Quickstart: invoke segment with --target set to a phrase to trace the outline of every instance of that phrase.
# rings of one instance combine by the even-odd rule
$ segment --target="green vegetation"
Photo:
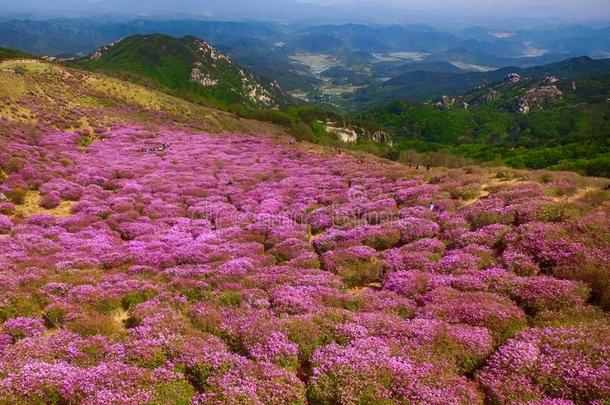
[[[290,130],[298,140],[362,151],[410,164],[455,167],[486,162],[518,168],[565,170],[574,171],[585,175],[610,177],[610,75],[573,80],[563,79],[555,84],[563,96],[533,105],[530,114],[517,113],[517,101],[529,92],[545,85],[541,78],[525,79],[516,84],[504,81],[484,86],[456,98],[452,106],[395,101],[380,107],[348,115],[324,106],[302,106],[279,110],[257,110],[234,107],[233,112],[240,116],[278,124]],[[393,146],[362,137],[353,143],[343,143],[333,134],[326,131],[322,122],[328,120],[347,126],[357,126],[371,133],[382,131],[392,135],[394,141]],[[486,99],[485,95],[492,89],[497,96],[493,99]],[[470,107],[465,109],[460,106],[466,102]]]
[[[5,60],[22,58],[35,59],[36,57],[28,53],[17,50],[14,50],[0,47],[0,61]]]
[[[101,72],[126,80],[157,89],[189,101],[223,109],[235,104],[241,104],[252,107],[274,107],[288,104],[290,99],[281,89],[270,82],[256,76],[237,64],[202,40],[192,36],[176,38],[163,34],[131,36],[99,50],[90,57],[74,62],[78,67]]]
[[[608,100],[610,93],[610,75],[598,77],[589,77],[578,81],[564,80],[556,84],[563,94],[561,98],[536,107],[528,114],[516,113],[516,100],[538,85],[539,80],[531,80],[515,85],[499,84],[492,86],[484,86],[475,92],[467,94],[456,100],[468,102],[469,109],[397,101],[356,115],[357,119],[378,123],[392,133],[395,139],[395,148],[400,151],[403,158],[415,164],[458,165],[469,162],[493,162],[518,168],[568,170],[587,175],[610,177],[610,104]],[[491,90],[495,91],[498,97],[490,101],[482,101],[481,95]]]
[[[242,105],[234,105],[228,109],[239,117],[265,122],[269,122],[283,127],[299,141],[307,142],[368,153],[394,160],[398,160],[398,149],[386,143],[380,143],[366,137],[360,138],[355,143],[346,143],[341,141],[337,135],[327,131],[323,122],[329,120],[345,126],[356,126],[368,132],[372,132],[385,129],[380,125],[370,121],[361,120],[354,117],[338,113],[323,106],[308,105],[304,106],[291,107],[280,110],[246,108]]]
[[[528,68],[506,67],[486,72],[465,72],[429,71],[424,70],[408,71],[395,77],[390,80],[379,85],[370,86],[360,91],[345,97],[344,104],[354,109],[378,106],[392,100],[405,100],[422,102],[445,95],[457,95],[481,85],[497,82],[510,73],[518,73],[521,77],[540,78],[551,75],[561,78],[582,79],[607,74],[610,70],[610,59],[594,60],[587,57],[578,57],[547,65]]]
[[[577,104],[536,111],[527,115],[485,107],[466,110],[451,109],[447,110],[430,105],[396,101],[386,106],[348,117],[316,107],[301,107],[282,110],[239,110],[233,111],[243,117],[274,123],[287,128],[298,140],[370,153],[386,158],[412,164],[455,167],[476,163],[490,162],[517,168],[565,170],[574,171],[585,175],[610,177],[610,103]],[[355,125],[372,130],[384,130],[394,136],[394,145],[379,143],[369,139],[360,139],[354,143],[344,143],[335,135],[326,131],[322,122],[327,119],[347,125]]]
[[[414,164],[436,164],[441,163],[432,161],[436,153],[444,152],[479,162],[492,161],[518,168],[540,169],[545,168],[576,171],[583,174],[610,177],[610,103],[566,106],[548,110],[536,111],[527,115],[484,108],[465,110],[444,110],[428,105],[417,105],[404,102],[395,102],[387,106],[360,114],[360,118],[380,123],[390,129],[396,138],[396,148],[402,151],[413,150],[420,153],[411,156]]]

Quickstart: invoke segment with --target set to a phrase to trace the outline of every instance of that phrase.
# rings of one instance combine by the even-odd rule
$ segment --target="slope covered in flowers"
[[[477,168],[421,171],[370,158],[310,147],[262,135],[215,135],[168,125],[112,123],[84,146],[82,133],[0,120],[0,190],[8,199],[0,207],[0,404],[440,404],[604,405],[610,397],[610,326],[605,310],[610,309],[609,227],[607,181],[587,179],[564,173],[529,173]],[[22,208],[26,202],[37,201],[37,207]],[[171,144],[166,150],[153,151],[162,144]]]

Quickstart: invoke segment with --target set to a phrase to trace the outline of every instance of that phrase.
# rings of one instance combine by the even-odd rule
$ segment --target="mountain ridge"
[[[610,59],[593,59],[586,56],[582,56],[546,65],[529,68],[508,67],[486,72],[461,72],[457,73],[447,72],[421,71],[422,70],[408,71],[377,86],[372,86],[359,91],[350,97],[362,105],[374,104],[386,99],[404,99],[412,101],[424,101],[446,95],[454,96],[472,89],[478,86],[501,80],[509,74],[514,73],[527,77],[557,76],[561,78],[579,78],[589,76],[595,76],[610,73]]]
[[[118,41],[100,48],[85,58],[74,61],[74,66],[121,77],[127,77],[131,80],[145,84],[156,86],[165,91],[193,101],[207,103],[215,106],[227,108],[233,104],[239,103],[255,107],[273,108],[289,104],[293,101],[275,81],[269,81],[252,73],[245,68],[233,62],[231,58],[203,40],[191,35],[178,38],[163,34],[138,35],[124,38]]]

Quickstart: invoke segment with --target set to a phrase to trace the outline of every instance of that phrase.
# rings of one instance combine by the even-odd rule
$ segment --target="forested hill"
[[[236,102],[252,106],[271,108],[287,105],[291,102],[291,97],[284,93],[276,82],[264,79],[252,73],[245,68],[233,62],[230,57],[222,53],[205,41],[192,36],[177,38],[156,33],[155,35],[135,35],[100,48],[87,57],[74,62],[78,67],[99,71],[131,80],[140,83],[157,87],[162,90],[190,100],[225,108]]]

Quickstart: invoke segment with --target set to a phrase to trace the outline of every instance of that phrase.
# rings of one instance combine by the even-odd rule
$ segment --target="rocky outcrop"
[[[352,125],[344,126],[332,121],[328,120],[323,123],[327,132],[335,135],[342,141],[348,143],[353,143],[361,139],[370,140],[379,143],[387,144],[393,147],[393,138],[388,133],[379,130],[373,131],[367,129],[356,125]]]
[[[385,132],[383,131],[375,131],[370,135],[370,139],[378,143],[382,143],[387,144],[391,146],[393,146],[393,140],[391,136]]]
[[[329,133],[337,135],[340,140],[347,143],[355,143],[358,139],[358,134],[353,128],[349,127],[342,126],[334,122],[330,121],[326,121],[325,126],[325,130]]]
[[[550,75],[552,76],[547,76],[542,80],[541,84],[544,85],[551,85],[558,82],[560,80],[555,76],[554,76]]]
[[[99,49],[92,54],[91,55],[89,59],[92,60],[100,60],[102,58],[103,54],[101,50]]]
[[[270,91],[264,87],[250,74],[242,69],[240,69],[239,73],[241,77],[241,81],[245,92],[252,102],[261,105],[268,107],[273,105],[273,97]],[[280,91],[279,87],[275,81],[270,85],[273,87],[277,86],[277,89]]]
[[[210,66],[212,71],[217,71],[221,66],[226,66],[237,71],[241,82],[241,93],[255,104],[265,107],[276,107],[277,103],[274,100],[274,96],[273,91],[280,93],[282,92],[277,82],[273,82],[268,86],[264,86],[257,77],[246,70],[234,64],[230,57],[222,53],[205,41],[197,39],[194,42],[196,50],[203,59],[209,61]],[[203,63],[196,62],[191,73],[191,80],[195,81],[203,86],[208,87],[214,86],[219,83],[219,79],[210,74],[205,72],[205,67]]]
[[[492,89],[490,88],[486,95],[484,97],[485,102],[491,102],[499,100],[501,96],[501,93],[494,89]]]
[[[563,92],[554,85],[550,85],[546,86],[541,86],[528,91],[518,99],[518,105],[517,109],[520,113],[525,114],[529,113],[533,108],[543,108],[547,104],[554,102],[563,98]]]
[[[212,78],[212,77],[201,70],[203,64],[197,62],[191,71],[190,80],[196,82],[201,85],[205,87],[214,86],[218,84],[218,81]]]
[[[520,99],[518,102],[517,111],[522,114],[528,114],[531,110],[531,108],[527,100],[523,99]]]
[[[225,60],[223,61],[231,62],[230,57],[222,53],[208,43],[208,42],[198,39],[195,40],[195,45],[197,49],[201,56],[208,57],[214,61]]]
[[[469,107],[469,103],[465,101],[462,97],[455,98],[444,95],[441,100],[436,103],[436,106],[445,109],[457,108],[468,109]]]
[[[106,51],[122,41],[122,39],[119,40],[114,42],[106,45],[95,50],[93,53],[89,55],[89,60],[95,61],[100,60],[103,56],[105,51]]]

